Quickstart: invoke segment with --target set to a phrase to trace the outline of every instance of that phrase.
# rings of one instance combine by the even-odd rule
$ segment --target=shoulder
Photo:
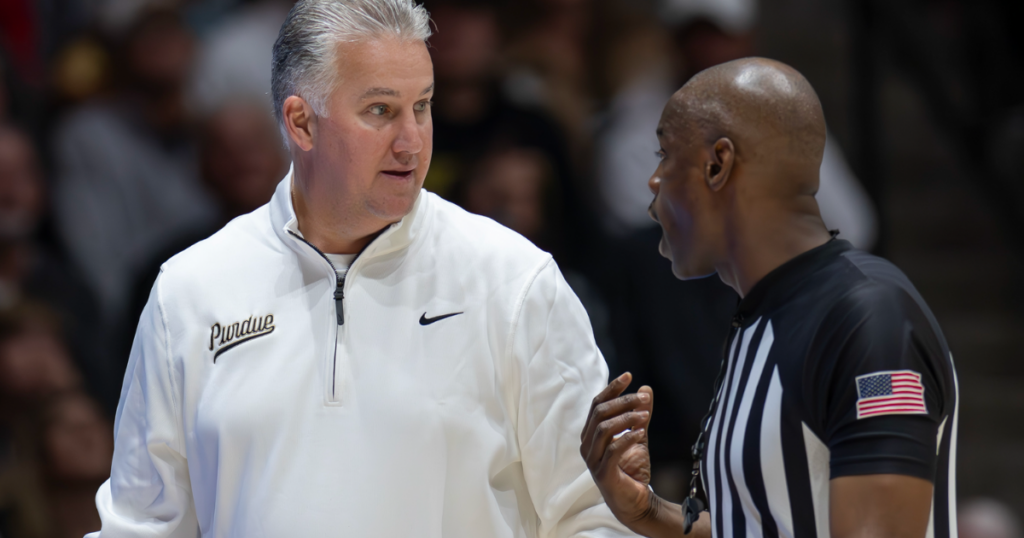
[[[434,194],[424,191],[432,218],[426,241],[436,253],[453,255],[466,262],[483,263],[487,265],[513,267],[535,267],[551,258],[550,254],[544,252],[523,236],[489,218],[471,213],[452,203],[445,200]]]
[[[161,267],[161,287],[184,293],[199,293],[208,288],[215,289],[227,282],[245,280],[253,274],[267,272],[267,267],[273,267],[283,248],[275,242],[276,237],[271,227],[268,206],[264,205],[251,213],[235,218],[217,232],[168,259]]]
[[[812,368],[825,372],[831,371],[830,364],[840,372],[861,375],[870,371],[897,370],[907,368],[927,373],[930,378],[950,379],[953,372],[947,343],[931,311],[904,274],[890,262],[860,251],[851,251],[843,256],[842,263],[847,263],[856,272],[822,318],[811,346],[811,355],[819,358]]]
[[[842,255],[840,263],[845,264],[850,274],[849,284],[842,294],[838,296],[830,312],[830,318],[839,317],[878,326],[879,329],[888,328],[892,329],[899,325],[909,324],[915,331],[933,333],[945,344],[939,326],[926,302],[905,274],[889,261],[859,250],[850,250]]]

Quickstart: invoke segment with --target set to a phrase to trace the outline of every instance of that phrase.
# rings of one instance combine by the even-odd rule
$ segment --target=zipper
[[[344,315],[343,306],[345,277],[339,277],[336,268],[327,256],[317,247],[299,235],[288,229],[288,233],[311,248],[327,262],[336,278],[336,288],[333,295],[336,305],[337,324],[335,327],[335,335],[332,354],[331,377],[331,384],[329,402],[336,402],[337,358],[338,340],[340,336],[340,328],[344,322]]]
[[[336,268],[327,256],[317,247],[289,229],[288,233],[307,245],[323,258],[330,266],[336,278],[336,288],[333,295],[336,303],[337,321],[338,325],[344,325],[344,311],[343,306],[345,277],[339,277]],[[354,264],[355,259],[350,263],[349,271]],[[357,253],[356,259],[359,257]]]
[[[332,357],[331,376],[330,402],[336,402],[337,358],[341,328],[344,324],[344,290],[348,273],[352,271],[361,255],[381,236],[376,237],[365,246],[353,259],[345,276],[339,276],[336,268],[328,257],[317,247],[292,230],[287,230],[288,233],[311,248],[327,262],[336,278],[336,287],[333,294],[336,306],[337,324],[335,328],[335,337]]]

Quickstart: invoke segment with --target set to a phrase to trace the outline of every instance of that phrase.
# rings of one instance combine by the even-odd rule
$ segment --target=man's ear
[[[735,148],[732,141],[726,137],[717,139],[711,148],[709,161],[706,163],[704,172],[706,181],[710,189],[714,192],[718,192],[725,185],[729,178],[735,161]]]
[[[287,97],[282,105],[282,116],[285,128],[290,140],[303,151],[309,151],[313,148],[316,132],[316,117],[310,104],[297,95]]]

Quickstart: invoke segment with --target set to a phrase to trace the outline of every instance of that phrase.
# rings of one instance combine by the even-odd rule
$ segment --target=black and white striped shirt
[[[702,476],[712,518],[713,537],[829,537],[829,479],[842,476],[893,473],[924,478],[935,484],[928,538],[956,537],[955,470],[957,423],[957,381],[947,344],[930,310],[902,272],[887,261],[853,249],[846,241],[833,240],[784,264],[760,281],[740,303],[727,350],[727,370],[715,403],[702,464]]]

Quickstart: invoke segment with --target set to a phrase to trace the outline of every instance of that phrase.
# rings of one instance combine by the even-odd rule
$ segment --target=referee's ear
[[[717,140],[710,149],[710,160],[705,164],[704,173],[706,183],[713,192],[717,192],[721,190],[729,179],[735,158],[735,148],[733,142],[727,137],[722,137]]]

